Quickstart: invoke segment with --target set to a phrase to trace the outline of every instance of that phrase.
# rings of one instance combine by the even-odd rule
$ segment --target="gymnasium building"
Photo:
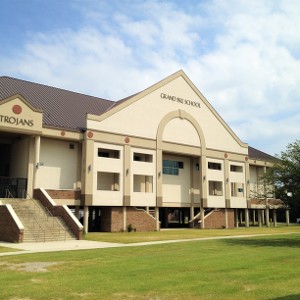
[[[11,240],[14,234],[14,241],[25,241],[30,229],[20,211],[31,210],[28,199],[38,202],[34,205],[45,207],[52,217],[59,218],[66,223],[76,238],[81,238],[82,231],[149,231],[164,228],[228,228],[276,223],[276,212],[281,206],[281,202],[267,194],[259,179],[273,163],[274,158],[242,142],[182,70],[180,70],[143,91],[116,102],[10,77],[0,77],[0,240]],[[36,221],[33,237],[38,236],[37,229],[44,227]],[[49,228],[43,228],[44,239]]]

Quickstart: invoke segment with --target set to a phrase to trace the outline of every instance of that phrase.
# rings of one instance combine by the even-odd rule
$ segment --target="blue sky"
[[[300,1],[296,0],[193,0],[165,1],[141,0],[0,0],[0,74],[50,85],[108,99],[117,100],[130,95],[146,88],[178,70],[182,69],[239,137],[243,141],[254,147],[271,154],[278,154],[285,149],[287,144],[300,138]]]

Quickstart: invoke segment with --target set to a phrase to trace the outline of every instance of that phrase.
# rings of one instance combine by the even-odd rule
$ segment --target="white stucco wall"
[[[157,131],[159,125],[162,119],[169,113],[173,111],[184,110],[198,121],[200,127],[204,134],[208,148],[238,153],[247,154],[247,148],[241,147],[212,111],[191,87],[183,77],[179,77],[157,89],[133,103],[125,107],[121,110],[101,121],[91,120],[86,121],[88,128],[92,130],[97,130],[122,134],[128,134],[145,138],[156,139]],[[164,139],[172,139],[173,142],[195,145],[196,135],[189,128],[192,137],[184,136],[184,129],[188,127],[187,123],[181,122],[177,119],[170,124],[179,129],[179,134],[174,136],[174,132],[171,127],[167,128],[164,134]],[[171,95],[194,102],[199,104],[201,108],[162,98],[162,94],[167,95]],[[181,130],[180,125],[183,126]]]
[[[79,183],[80,179],[79,177],[81,165],[80,163],[79,156],[81,156],[81,144],[75,143],[68,141],[57,140],[53,139],[41,138],[40,155],[40,164],[37,173],[36,182],[36,186],[48,189],[76,189]],[[70,144],[74,144],[74,149],[70,149]]]

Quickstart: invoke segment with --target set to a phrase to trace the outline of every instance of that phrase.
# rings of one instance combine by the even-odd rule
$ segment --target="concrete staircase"
[[[1,199],[2,204],[10,204],[19,218],[22,223],[24,227],[24,237],[23,242],[42,242],[51,241],[72,240],[76,239],[72,233],[69,230],[65,223],[58,217],[52,216],[51,212],[44,207],[42,205],[39,200],[31,199],[5,198],[7,199]]]

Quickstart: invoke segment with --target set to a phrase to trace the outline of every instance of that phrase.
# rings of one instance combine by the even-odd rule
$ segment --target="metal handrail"
[[[33,203],[40,213],[42,215],[46,215],[42,213],[42,211],[46,212],[47,221],[49,221],[49,217],[51,218],[52,222],[52,229],[54,229],[54,224],[56,223],[58,230],[58,237],[60,237],[61,231],[62,230],[63,230],[64,236],[64,240],[66,240],[66,237],[67,231],[58,220],[56,216],[55,217],[51,211],[50,211],[48,207],[44,206],[39,206],[34,199],[30,197],[26,190],[24,190],[23,195],[23,196],[25,199],[24,195],[26,195],[26,199],[31,201],[31,203]],[[55,236],[52,231],[52,236],[55,237]]]
[[[45,231],[39,223],[35,216],[32,212],[28,211],[25,212],[32,217],[30,217],[30,220],[32,220],[32,224],[36,223],[39,227],[39,231],[40,229],[43,233],[44,237],[44,242],[45,240],[46,235]],[[16,203],[17,207],[21,209],[19,210],[22,210],[22,207],[18,201],[16,201],[16,200],[9,189],[6,189],[6,198],[9,198],[14,199],[14,203]],[[34,235],[31,231],[31,233],[35,238],[36,241],[37,239],[36,235]],[[34,225],[33,224],[33,229],[34,227]]]
[[[49,229],[54,229],[54,224],[56,223],[57,224],[56,228],[58,228],[58,235],[53,233],[55,232],[50,230],[50,234],[51,232],[53,239],[57,238],[61,236],[61,230],[63,230],[64,236],[64,240],[66,240],[67,230],[60,224],[58,220],[51,212],[48,208],[43,206],[43,207],[39,206],[36,201],[30,197],[26,191],[24,189],[23,195],[23,199],[26,200],[30,201],[31,205],[31,209],[30,210],[26,210],[24,211],[22,206],[19,201],[14,201],[15,204],[16,202],[17,207],[30,217],[30,220],[32,220],[33,228],[34,229],[35,224],[37,224],[39,228],[43,233],[44,237],[44,242],[46,239],[46,229],[47,231],[47,228],[49,233]],[[52,228],[51,226],[42,226],[36,217],[36,215],[44,216],[48,219],[47,220],[46,224],[48,225],[49,223],[49,217],[51,218],[52,222]],[[6,192],[6,198],[11,198],[15,200],[16,200],[13,196],[9,189],[7,189]],[[37,241],[37,236],[33,234],[33,235]]]

